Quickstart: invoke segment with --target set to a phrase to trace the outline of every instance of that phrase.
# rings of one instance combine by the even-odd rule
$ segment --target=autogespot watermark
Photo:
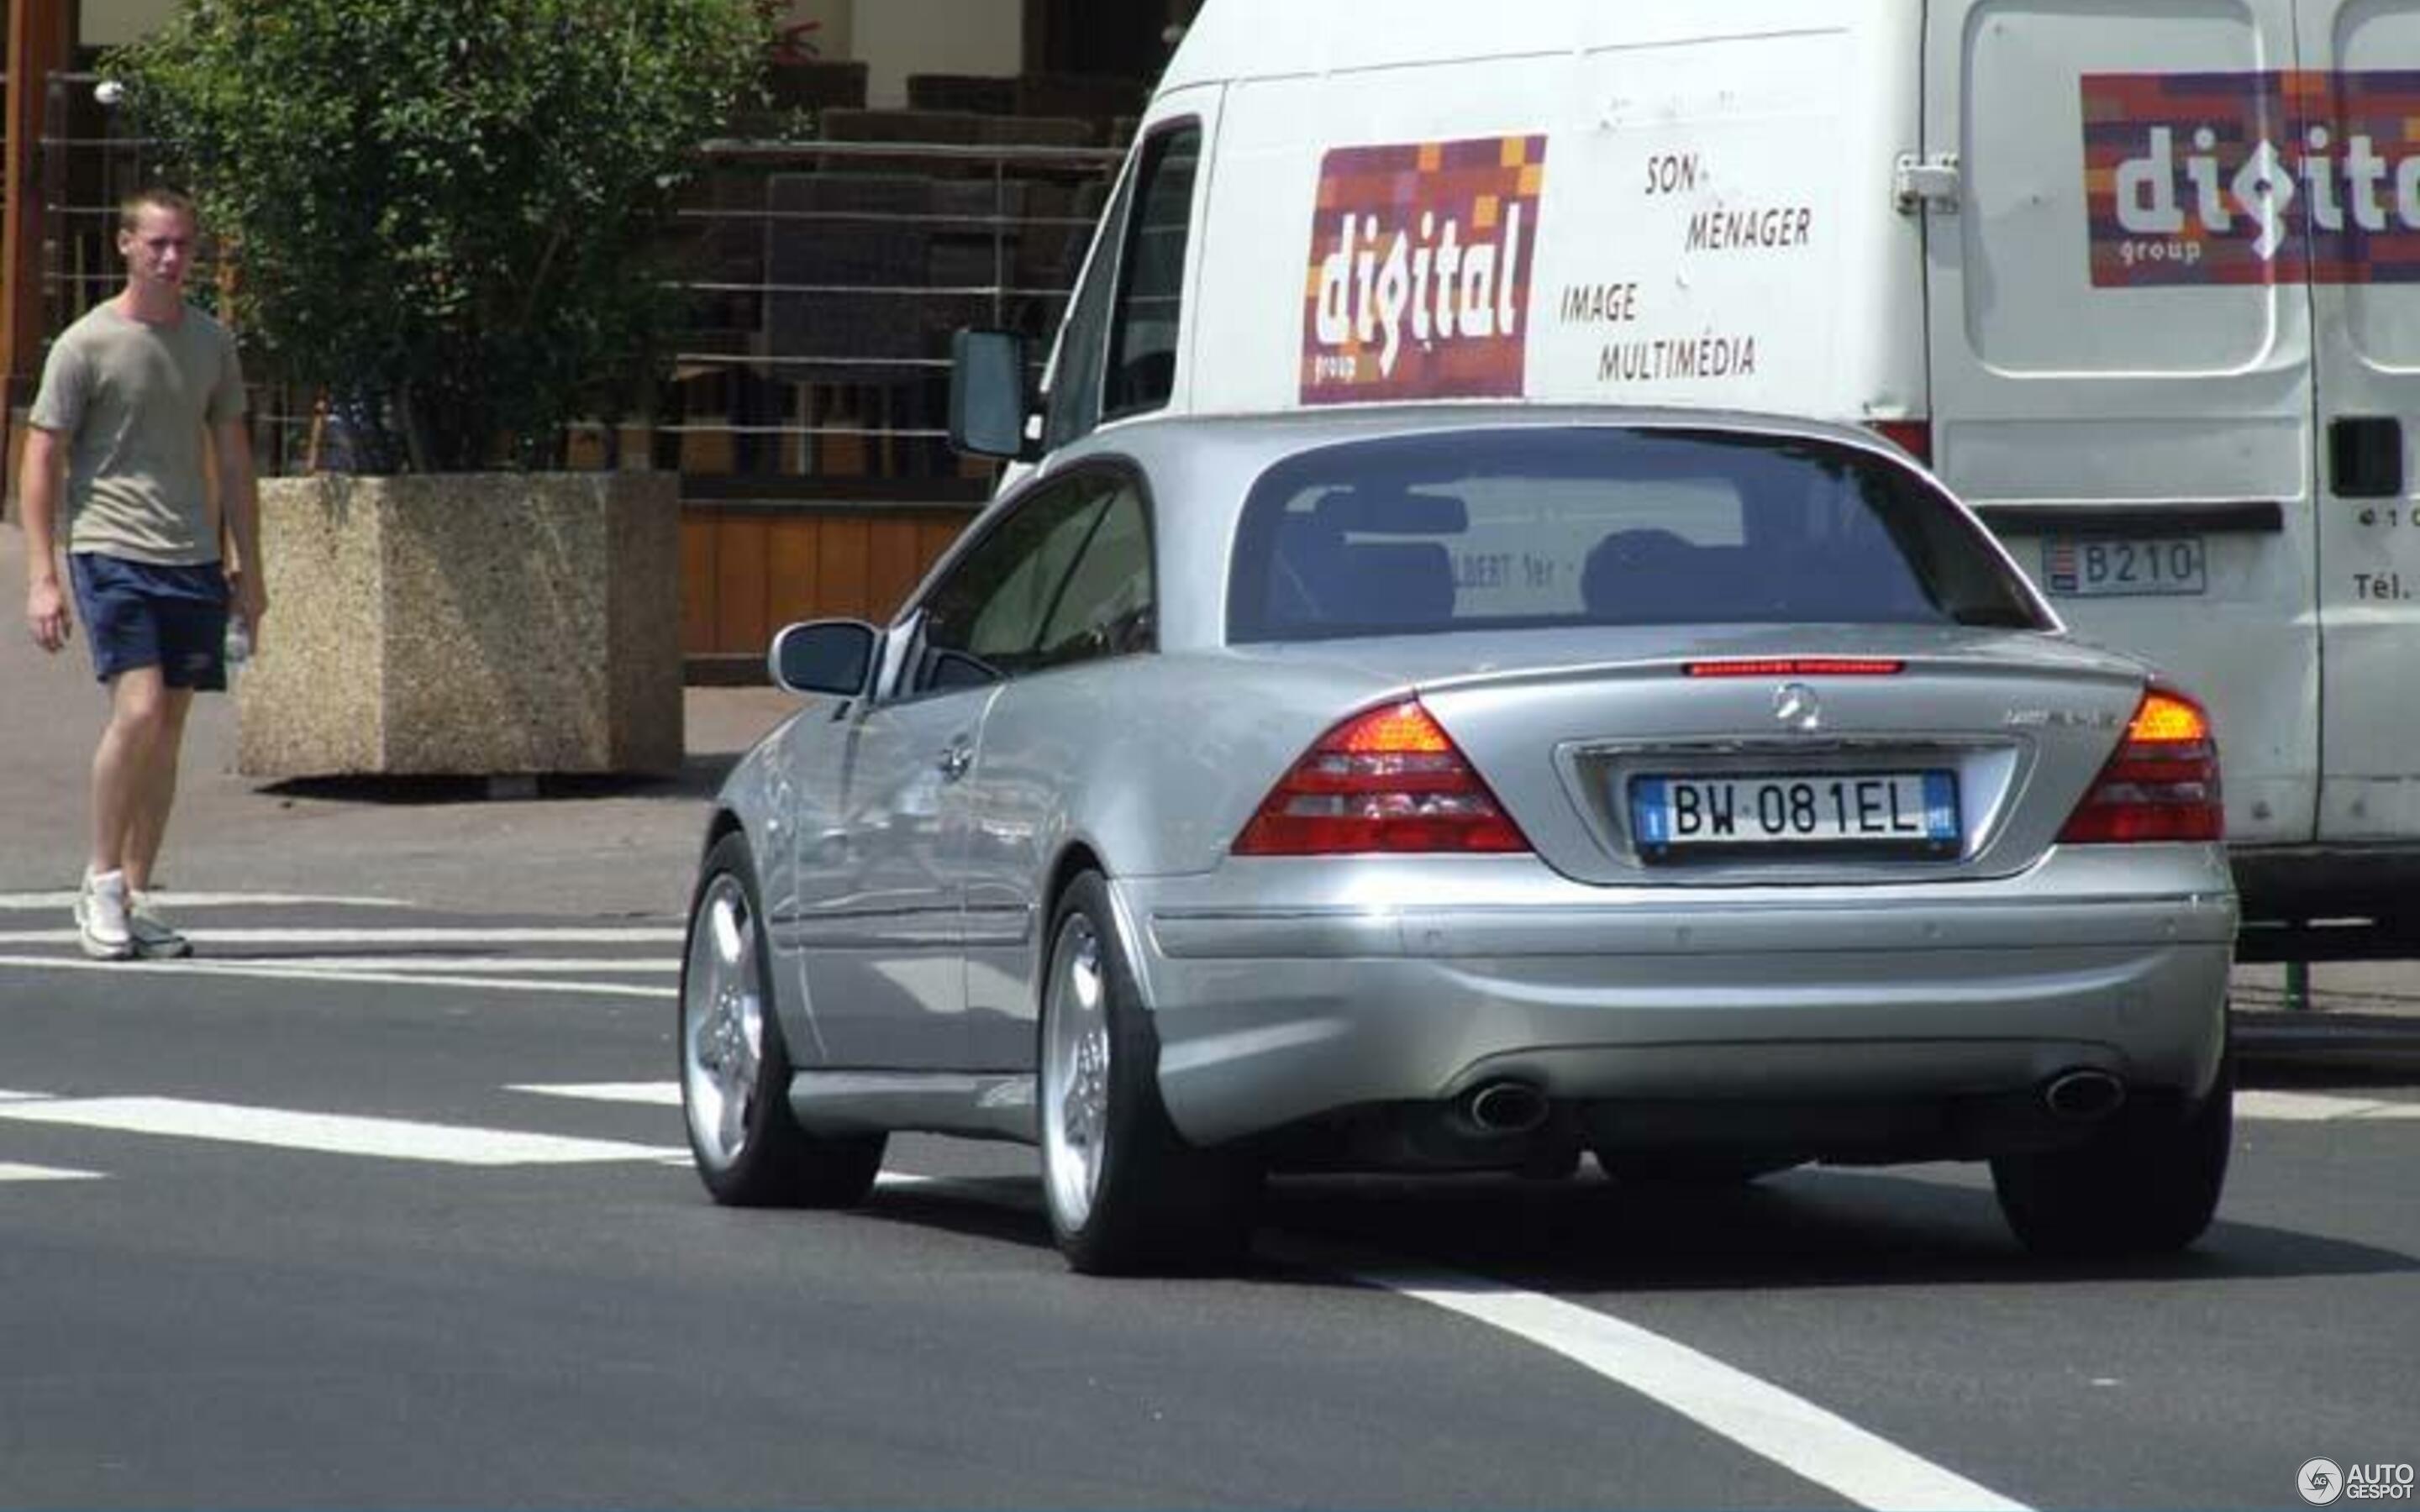
[[[2321,1506],[2342,1499],[2350,1502],[2411,1502],[2414,1500],[2414,1469],[2412,1463],[2359,1462],[2341,1467],[2330,1459],[2315,1458],[2305,1463],[2297,1473],[2297,1487],[2305,1501]]]

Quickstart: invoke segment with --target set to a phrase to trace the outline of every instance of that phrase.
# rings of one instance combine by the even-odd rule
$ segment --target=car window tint
[[[1044,487],[1026,499],[985,535],[928,595],[923,606],[923,650],[909,689],[918,692],[968,686],[1016,675],[1043,664],[1037,647],[1071,569],[1094,533],[1117,488],[1114,480],[1095,475]]]
[[[1055,666],[1152,649],[1154,635],[1154,587],[1148,523],[1140,490],[1128,483],[1109,501],[1045,625],[1035,651],[1039,665]]]
[[[1602,426],[1432,434],[1341,444],[1289,458],[1257,480],[1241,517],[1230,591],[1230,639],[1262,640],[1544,625],[1735,623],[1929,623],[2040,626],[2034,603],[1980,531],[1919,474],[1869,452],[1826,441],[1691,430],[1626,430]]]
[[[1147,146],[1137,182],[1136,211],[1120,273],[1103,407],[1108,417],[1128,415],[1164,407],[1173,388],[1186,255],[1189,239],[1201,132],[1190,123],[1163,132]]]

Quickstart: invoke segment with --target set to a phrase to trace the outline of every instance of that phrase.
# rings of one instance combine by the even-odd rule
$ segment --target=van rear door
[[[2282,138],[2281,88],[2297,68],[2293,0],[1928,0],[1925,51],[1925,155],[1956,155],[1961,194],[1928,210],[1927,300],[1935,462],[1944,476],[1979,507],[2079,635],[2149,656],[2211,704],[2224,754],[2229,839],[2257,843],[2307,841],[2315,834],[2320,726],[2319,548],[2313,513],[2312,311],[2289,224],[2277,225],[2259,174],[2237,176],[2257,142]],[[2407,579],[2420,593],[2420,556]],[[2420,709],[2381,717],[2420,721]]]
[[[2318,586],[2321,647],[2319,839],[2328,842],[2420,837],[2420,699],[2412,695],[2420,632],[2420,532],[2408,432],[2420,412],[2420,141],[2408,141],[2408,122],[2420,117],[2420,8],[2412,0],[2299,0],[2305,118],[2298,123],[2305,169],[2317,378]],[[2332,196],[2310,193],[2313,164]]]

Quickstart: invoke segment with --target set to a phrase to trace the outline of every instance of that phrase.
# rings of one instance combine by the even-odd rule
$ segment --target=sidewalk
[[[478,780],[352,779],[263,784],[235,773],[236,718],[232,697],[196,699],[160,882],[164,888],[381,898],[471,913],[679,916],[687,906],[709,798],[736,758],[797,706],[797,700],[769,687],[687,690],[687,764],[677,779],[549,779],[535,800],[489,800]],[[88,766],[107,711],[80,633],[58,656],[44,656],[23,627],[24,537],[15,525],[0,525],[0,892],[68,890],[75,887],[85,856]],[[277,634],[273,606],[263,636]]]
[[[393,899],[462,913],[676,917],[685,911],[709,798],[736,758],[797,705],[790,696],[768,687],[687,690],[687,765],[676,780],[550,779],[535,800],[489,800],[479,781],[348,779],[261,784],[235,774],[236,719],[231,698],[197,699],[161,882],[169,888]],[[23,626],[23,536],[15,526],[0,525],[0,892],[67,890],[74,886],[85,850],[86,773],[106,707],[80,640],[54,658],[35,648]],[[2284,966],[2240,966],[2233,997],[2238,1045],[2264,1062],[2420,1079],[2420,963],[2334,963],[2312,966],[2309,1008],[2288,1008]]]

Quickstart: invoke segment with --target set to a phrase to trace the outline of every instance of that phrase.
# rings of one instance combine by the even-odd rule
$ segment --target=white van
[[[2148,655],[2211,702],[2225,756],[2226,815],[2248,918],[2420,916],[2420,533],[2403,418],[2420,400],[2420,0],[1690,0],[1681,3],[1209,0],[1152,102],[1063,329],[1040,417],[1017,444],[1000,344],[967,347],[965,414],[990,413],[989,447],[1036,458],[1098,427],[1163,409],[1216,413],[1415,398],[1677,404],[1806,413],[1869,424],[1919,454],[1994,526],[2078,633]]]

